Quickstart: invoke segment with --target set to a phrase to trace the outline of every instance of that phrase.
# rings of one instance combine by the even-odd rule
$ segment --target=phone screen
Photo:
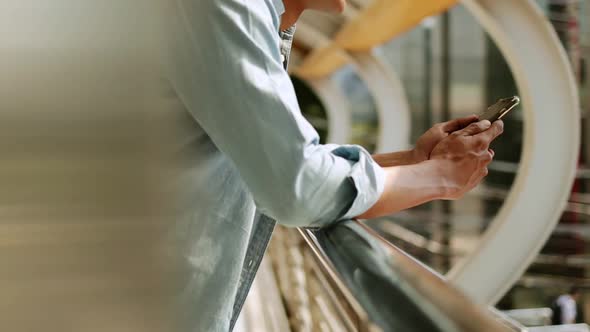
[[[496,103],[492,105],[483,113],[479,116],[479,120],[488,120],[491,122],[501,119],[510,111],[521,102],[518,96],[514,96],[507,98],[499,99]]]

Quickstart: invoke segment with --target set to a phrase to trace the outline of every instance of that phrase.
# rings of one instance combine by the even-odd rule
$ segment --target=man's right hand
[[[433,150],[430,156],[430,159],[438,162],[442,176],[445,181],[447,190],[443,196],[443,199],[455,200],[461,198],[466,193],[479,184],[488,173],[487,167],[494,157],[494,153],[489,147],[490,143],[503,132],[503,123],[501,120],[495,121],[492,125],[488,120],[476,122],[471,124],[465,128],[454,132],[440,142]]]
[[[503,123],[499,120],[492,125],[486,120],[470,124],[465,128],[452,132],[435,146],[430,155],[430,159],[419,163],[397,166],[389,166],[383,167],[386,178],[384,190],[379,199],[370,209],[361,214],[356,218],[365,219],[374,218],[391,214],[436,199],[458,199],[478,184],[487,174],[487,166],[493,158],[494,153],[489,148],[490,143],[503,132]]]

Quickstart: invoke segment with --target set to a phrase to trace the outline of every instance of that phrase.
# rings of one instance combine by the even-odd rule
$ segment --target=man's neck
[[[280,30],[285,30],[289,28],[295,24],[305,9],[305,5],[303,0],[283,0],[284,5],[285,7],[285,11],[281,17],[281,21]]]

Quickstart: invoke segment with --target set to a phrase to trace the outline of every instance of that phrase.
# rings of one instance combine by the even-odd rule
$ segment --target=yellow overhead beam
[[[424,18],[441,13],[457,3],[459,0],[376,0],[364,10],[357,17],[346,24],[336,35],[333,42],[345,50],[354,51],[365,51],[382,44],[409,30],[420,23]]]
[[[346,52],[345,52],[334,44],[330,44],[330,45],[313,50],[305,59],[299,67],[295,69],[295,74],[300,77],[309,79],[320,78],[328,75],[350,62]]]
[[[456,4],[459,0],[375,0],[355,18],[347,23],[335,36],[333,43],[328,46],[316,49],[306,58],[296,71],[301,77],[314,78],[326,76],[348,63],[348,58],[343,50],[355,52],[367,51],[392,39],[412,28],[421,22],[424,18],[441,13]]]

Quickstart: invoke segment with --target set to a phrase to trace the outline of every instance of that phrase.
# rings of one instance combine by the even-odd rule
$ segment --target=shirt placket
[[[281,56],[281,60],[286,71],[288,67],[289,59],[291,51],[293,39],[295,31],[295,25],[289,28],[280,32],[279,34],[281,38],[281,45],[280,50]]]

